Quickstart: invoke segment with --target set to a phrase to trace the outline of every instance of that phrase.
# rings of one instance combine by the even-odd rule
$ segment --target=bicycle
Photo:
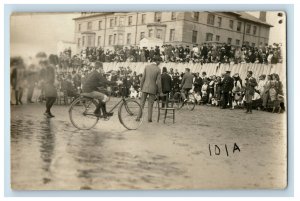
[[[172,105],[179,110],[183,108],[186,108],[191,111],[194,110],[196,104],[196,100],[195,97],[192,92],[186,92],[185,91],[187,100],[185,103],[182,97],[181,92],[177,91],[173,96],[172,101]]]
[[[82,92],[78,98],[74,100],[70,106],[69,111],[69,117],[72,124],[77,128],[81,130],[88,130],[94,127],[97,123],[100,118],[104,118],[95,115],[94,112],[98,104],[97,100]],[[118,111],[118,117],[120,122],[126,129],[131,130],[135,130],[141,125],[143,120],[142,115],[143,115],[141,106],[137,101],[130,99],[126,99],[123,95],[121,100],[116,103],[109,111],[108,113],[110,113],[119,106]],[[109,121],[109,117],[104,119]]]

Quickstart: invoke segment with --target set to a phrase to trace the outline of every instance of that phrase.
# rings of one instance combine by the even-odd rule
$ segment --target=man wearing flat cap
[[[246,113],[252,114],[252,100],[255,92],[255,88],[257,85],[256,79],[253,77],[252,76],[252,71],[248,71],[247,76],[245,80],[245,92],[246,108],[247,108]]]
[[[226,72],[222,81],[221,82],[221,89],[222,101],[222,105],[221,109],[226,109],[226,108],[229,102],[229,107],[232,108],[232,102],[231,93],[234,86],[234,80],[230,75],[230,71],[226,71]]]
[[[105,93],[105,88],[109,85],[116,82],[112,82],[108,81],[104,75],[103,65],[102,63],[97,61],[94,66],[91,72],[87,75],[83,84],[83,89],[82,89],[85,95],[98,99],[98,104],[94,112],[95,115],[97,116],[106,118],[113,115],[113,113],[108,113],[106,110],[106,103],[109,99],[107,95]],[[101,115],[101,113],[100,108],[102,111],[103,115]]]

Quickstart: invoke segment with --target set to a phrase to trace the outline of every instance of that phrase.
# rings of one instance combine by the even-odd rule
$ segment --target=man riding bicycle
[[[181,95],[184,101],[183,100],[183,105],[186,101],[187,103],[187,98],[186,96],[188,93],[192,88],[193,84],[193,80],[194,76],[190,73],[190,69],[188,68],[185,69],[185,74],[183,76],[181,83]]]
[[[115,83],[115,82],[108,81],[104,75],[103,64],[100,62],[95,62],[94,68],[93,68],[92,72],[89,73],[85,79],[82,89],[86,96],[91,97],[97,99],[99,101],[94,113],[97,117],[100,117],[106,118],[113,115],[113,113],[108,113],[106,110],[106,104],[109,100],[109,98],[106,94],[107,90],[106,89],[107,85],[109,85]],[[103,115],[101,116],[101,113],[100,108],[102,111]]]

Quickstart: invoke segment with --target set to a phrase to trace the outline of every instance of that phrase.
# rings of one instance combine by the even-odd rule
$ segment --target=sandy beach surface
[[[278,189],[286,187],[287,179],[287,144],[286,113],[280,114],[274,114],[255,110],[252,114],[245,114],[243,110],[222,110],[216,107],[208,106],[196,106],[195,111],[181,110],[176,112],[176,122],[174,125],[169,118],[165,124],[161,121],[157,123],[157,111],[153,112],[153,123],[144,122],[138,130],[128,131],[121,125],[116,114],[108,121],[100,120],[93,129],[86,131],[77,130],[70,122],[68,114],[68,106],[53,105],[53,113],[57,116],[49,120],[43,116],[44,104],[35,103],[11,107],[11,184],[13,189],[50,190],[109,189],[220,189],[255,189],[259,188],[268,189]],[[144,120],[147,120],[147,109],[145,109]]]

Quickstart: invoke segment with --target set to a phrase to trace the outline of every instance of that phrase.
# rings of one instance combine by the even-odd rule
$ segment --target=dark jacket
[[[228,75],[226,75],[221,83],[221,86],[222,92],[226,93],[232,91],[232,90],[234,86],[234,79]]]
[[[162,89],[162,93],[169,93],[171,91],[172,87],[172,80],[170,75],[166,73],[162,73],[161,78]]]
[[[85,82],[83,83],[83,87],[82,89],[84,93],[89,93],[93,91],[99,91],[98,87],[105,87],[109,84],[112,83],[106,79],[103,75],[98,72],[94,70],[90,73],[89,73],[85,79]]]

